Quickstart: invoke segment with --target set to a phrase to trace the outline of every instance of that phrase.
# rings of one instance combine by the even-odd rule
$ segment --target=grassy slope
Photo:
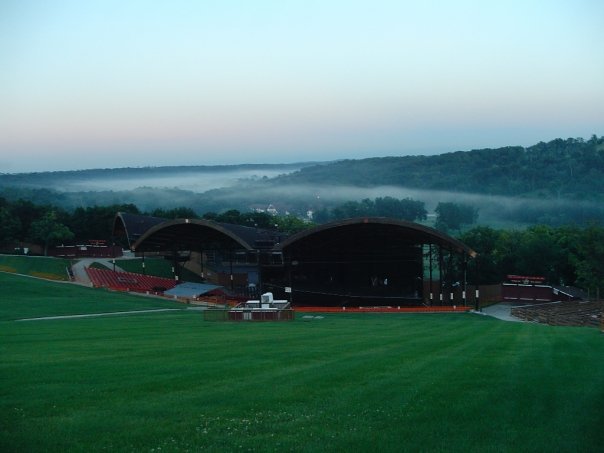
[[[146,274],[170,279],[174,278],[172,270],[172,264],[169,260],[154,258],[147,258],[145,261],[145,270]],[[127,260],[116,260],[116,264],[122,268],[125,272],[143,273],[142,264],[142,259],[129,259]],[[199,282],[201,281],[200,277],[187,269],[183,268],[181,271],[181,280],[191,282]]]
[[[123,294],[110,293],[103,289],[96,289],[63,283],[48,282],[42,280],[8,274],[0,272],[0,286],[2,293],[0,299],[0,321],[37,317],[122,311],[140,310],[158,308],[182,308],[182,305],[170,301]]]
[[[46,257],[12,256],[13,255],[0,255],[0,271],[10,272],[19,274],[30,275],[58,280],[68,280],[66,268],[70,266],[71,262],[66,259]]]
[[[204,322],[199,313],[182,312],[114,318],[78,319],[23,323],[8,321],[0,322],[0,380],[2,395],[0,406],[0,450],[5,451],[74,450],[161,451],[226,451],[241,450],[272,451],[397,451],[403,450],[448,451],[602,451],[604,415],[604,338],[596,329],[564,328],[504,322],[470,315],[333,315],[307,322],[248,324]],[[24,287],[20,304],[36,300]],[[104,293],[108,304],[121,298],[116,294]]]

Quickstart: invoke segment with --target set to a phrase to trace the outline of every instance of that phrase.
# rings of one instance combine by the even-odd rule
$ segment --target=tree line
[[[114,241],[111,234],[116,213],[123,212],[148,215],[165,219],[186,218],[201,218],[218,222],[234,224],[258,228],[278,230],[285,233],[293,234],[321,223],[355,217],[387,217],[410,221],[421,221],[427,219],[427,212],[423,202],[406,198],[401,200],[390,197],[379,197],[372,200],[366,198],[360,202],[351,201],[345,202],[330,209],[324,208],[316,213],[312,222],[293,215],[272,215],[268,213],[252,211],[242,212],[236,209],[232,209],[221,212],[207,212],[200,216],[195,210],[187,207],[180,207],[169,209],[158,208],[148,211],[141,211],[135,204],[116,204],[101,206],[78,207],[71,211],[51,204],[36,204],[28,200],[10,201],[0,197],[0,248],[6,251],[9,244],[30,242],[42,245],[46,251],[48,247],[64,243],[84,244],[92,240]],[[477,211],[470,206],[453,203],[439,203],[436,210],[436,227],[446,232],[461,231],[462,226],[468,226],[476,221]]]
[[[237,210],[228,210],[222,213],[208,212],[201,216],[190,208],[180,207],[169,209],[160,208],[145,212],[141,211],[135,204],[117,204],[101,206],[78,207],[71,212],[51,204],[39,205],[27,200],[20,199],[12,202],[0,197],[0,250],[11,252],[10,246],[22,243],[32,243],[43,246],[46,254],[49,247],[65,243],[85,244],[92,240],[101,240],[110,243],[116,239],[111,237],[114,220],[117,212],[146,215],[168,219],[183,218],[197,219],[202,218],[219,222],[236,224],[252,227],[278,230],[290,234],[309,227],[308,223],[294,216],[274,216],[264,212],[250,212],[242,213]]]
[[[596,222],[587,226],[569,225],[556,227],[538,225],[523,229],[496,229],[486,226],[472,226],[478,214],[471,206],[452,203],[440,203],[436,210],[435,226],[457,237],[479,254],[474,263],[479,266],[481,283],[499,283],[509,274],[544,276],[549,283],[587,288],[604,288],[604,227]],[[31,242],[47,247],[63,243],[86,243],[91,240],[112,241],[111,234],[116,213],[120,211],[166,218],[202,218],[219,222],[283,231],[292,234],[315,225],[294,216],[274,216],[264,212],[242,212],[232,209],[220,213],[208,212],[200,216],[190,208],[182,207],[141,212],[135,204],[119,204],[104,206],[80,207],[70,212],[52,205],[38,205],[26,200],[8,201],[0,197],[0,249],[10,253],[10,245]],[[362,216],[384,216],[413,221],[427,219],[424,203],[409,199],[398,200],[385,197],[357,202],[347,202],[318,215],[317,222]]]
[[[544,225],[538,225],[522,230],[505,230],[482,226],[475,227],[460,235],[459,239],[478,253],[474,265],[479,267],[480,283],[498,283],[505,280],[507,274],[544,276],[549,284],[575,286],[586,289],[604,288],[604,228],[599,224],[592,224],[586,227],[572,226],[551,227]]]
[[[600,200],[604,191],[604,137],[593,136],[587,140],[581,138],[555,139],[547,143],[541,142],[529,147],[511,146],[494,149],[489,148],[469,151],[459,151],[430,156],[394,156],[342,161],[306,167],[294,173],[274,178],[274,184],[322,184],[328,181],[333,185],[355,186],[359,187],[398,186],[410,188],[510,196],[531,196],[555,199],[563,198]]]
[[[373,199],[364,199],[360,201],[350,201],[342,203],[331,208],[323,208],[314,213],[313,218],[317,223],[322,223],[349,218],[360,217],[388,217],[410,221],[423,220],[427,219],[427,213],[424,202],[419,201],[408,198],[402,199],[398,199],[391,197],[380,197]]]
[[[342,161],[304,166],[298,171],[273,178],[240,181],[232,186],[217,188],[201,193],[175,188],[140,187],[132,190],[64,191],[64,181],[78,181],[89,175],[106,179],[138,173],[159,176],[200,167],[98,170],[83,172],[62,172],[13,175],[0,175],[0,195],[8,200],[26,199],[38,204],[53,204],[69,210],[82,206],[119,204],[126,199],[145,211],[176,206],[187,206],[199,213],[235,209],[244,212],[254,205],[276,204],[282,212],[286,210],[301,216],[311,209],[323,221],[344,218],[354,211],[371,213],[379,210],[379,206],[360,206],[367,195],[359,195],[354,204],[340,207],[342,190],[353,187],[356,193],[372,193],[378,187],[387,186],[395,191],[383,193],[390,195],[412,192],[414,197],[423,201],[433,210],[438,202],[463,202],[480,211],[481,222],[493,225],[509,224],[562,226],[571,223],[587,225],[594,221],[604,222],[604,138],[595,135],[588,139],[572,138],[541,142],[527,148],[516,146],[447,153],[431,156],[400,156]],[[449,225],[450,232],[458,229]],[[216,167],[225,170],[232,167]]]

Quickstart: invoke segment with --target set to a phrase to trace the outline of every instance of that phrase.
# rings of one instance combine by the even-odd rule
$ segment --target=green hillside
[[[375,158],[356,160],[347,160],[304,168],[292,174],[279,177],[274,182],[278,184],[301,184],[312,183],[360,186],[381,186],[392,185],[412,188],[513,196],[530,195],[557,198],[562,197],[600,200],[604,195],[604,137],[593,136],[590,140],[576,139],[557,139],[546,143],[542,142],[528,148],[516,147],[462,151],[431,156],[412,156]]]
[[[587,224],[594,221],[604,222],[604,137],[594,136],[587,140],[579,138],[557,139],[525,148],[517,146],[456,152],[430,156],[398,156],[342,161],[319,164],[296,164],[301,170],[271,178],[243,178],[233,185],[222,186],[200,193],[178,187],[179,173],[184,177],[196,171],[200,171],[199,167],[170,167],[151,169],[124,169],[9,175],[0,175],[0,211],[3,198],[12,203],[28,200],[39,205],[53,205],[69,211],[100,206],[128,206],[146,212],[186,207],[201,217],[208,212],[221,213],[233,209],[247,212],[273,204],[282,213],[288,212],[303,218],[307,213],[333,209],[346,202],[383,197],[410,199],[424,203],[428,211],[432,211],[442,202],[463,202],[477,210],[479,223],[496,226]],[[130,176],[134,178],[144,175],[161,184],[161,178],[171,176],[175,187],[152,187],[153,180],[148,178],[145,186],[129,190],[112,187],[112,181]],[[88,174],[112,190],[66,190],[65,185],[83,179]],[[206,167],[200,177],[229,167]],[[107,231],[113,215],[97,225]],[[233,166],[232,173],[247,166]]]
[[[0,402],[0,449],[5,452],[176,451],[345,451],[582,452],[599,452],[604,442],[603,419],[604,343],[597,329],[553,327],[526,323],[511,323],[470,314],[442,315],[359,314],[335,315],[286,323],[232,323],[204,322],[200,312],[180,311],[109,317],[18,322],[10,319],[51,315],[62,304],[64,313],[80,313],[92,307],[103,309],[153,305],[149,299],[80,288],[78,293],[55,292],[59,284],[27,285],[8,275],[0,283],[15,296],[1,301],[4,312],[0,326],[2,398]]]
[[[104,289],[96,289],[73,284],[54,282],[14,275],[0,272],[0,286],[2,290],[2,296],[0,300],[0,321],[39,317],[59,316],[130,311],[164,308],[182,308],[181,304],[161,299],[143,297],[120,293],[111,293]]]
[[[0,255],[0,271],[44,278],[54,280],[69,280],[67,269],[71,266],[71,261],[66,259],[46,257],[15,256],[11,255]]]

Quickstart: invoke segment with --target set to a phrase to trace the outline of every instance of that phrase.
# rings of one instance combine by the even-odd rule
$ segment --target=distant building
[[[250,206],[253,211],[259,213],[266,213],[274,216],[278,215],[278,211],[273,204],[269,204],[265,209],[264,205],[254,205]]]
[[[273,206],[275,205],[270,204],[269,205],[266,210],[267,213],[274,216],[278,215],[278,210]]]

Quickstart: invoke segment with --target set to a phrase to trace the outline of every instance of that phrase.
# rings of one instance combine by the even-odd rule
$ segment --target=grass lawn
[[[4,316],[0,324],[0,451],[343,451],[494,451],[602,451],[604,436],[604,336],[597,329],[557,327],[505,322],[469,314],[333,314],[309,321],[297,320],[290,323],[232,323],[204,322],[200,312],[186,311],[116,317],[23,322],[6,320],[20,316]],[[20,289],[20,296],[3,305],[3,312],[35,303],[41,294],[2,280],[2,288]],[[99,304],[131,303],[123,294],[100,292]],[[35,305],[41,316],[49,311],[42,305]],[[78,300],[83,307],[90,302],[85,298]]]
[[[8,255],[0,255],[0,271],[29,275],[57,280],[68,280],[68,275],[66,270],[71,264],[70,260],[60,258],[46,257],[18,256]]]
[[[48,282],[43,280],[13,275],[0,272],[0,321],[39,317],[82,314],[141,310],[159,308],[183,308],[183,305],[167,300],[143,297],[126,294],[116,294],[100,288],[96,289],[65,283]]]
[[[171,279],[175,278],[172,271],[172,262],[162,258],[145,258],[145,274]],[[125,272],[143,273],[142,263],[142,259],[125,259],[121,260],[116,260],[116,264],[122,268]],[[181,280],[191,282],[202,282],[201,277],[185,268],[181,268]]]

